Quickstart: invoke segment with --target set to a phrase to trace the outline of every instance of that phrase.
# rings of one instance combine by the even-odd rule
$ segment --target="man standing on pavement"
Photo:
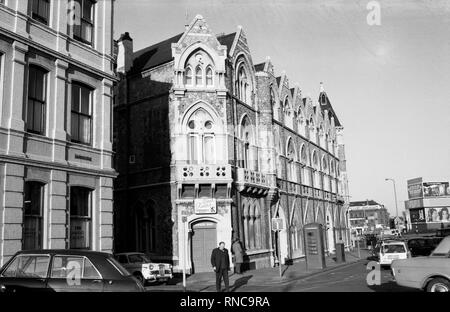
[[[229,284],[228,271],[230,270],[229,255],[228,251],[225,247],[225,242],[220,242],[218,248],[213,249],[211,256],[211,264],[216,274],[216,288],[217,292],[221,292],[221,284],[222,276],[224,281],[225,287],[225,291],[228,292],[229,290]]]
[[[243,262],[243,249],[240,241],[239,238],[236,237],[232,245],[232,251],[235,257],[235,272],[238,274],[242,274],[241,269],[241,265]]]

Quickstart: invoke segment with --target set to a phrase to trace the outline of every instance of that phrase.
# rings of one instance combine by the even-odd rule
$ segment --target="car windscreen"
[[[400,244],[391,244],[387,245],[384,245],[383,248],[384,253],[402,253],[406,252],[404,245]]]
[[[149,263],[151,262],[150,259],[143,254],[129,254],[128,257],[130,263]]]
[[[448,238],[443,239],[440,243],[434,250],[432,254],[433,256],[437,256],[448,255],[450,251],[450,237],[446,237]]]

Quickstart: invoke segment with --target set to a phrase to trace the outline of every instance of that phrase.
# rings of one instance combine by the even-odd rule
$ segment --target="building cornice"
[[[115,82],[120,81],[115,75],[111,75],[101,70],[86,64],[73,58],[46,46],[35,42],[35,41],[23,37],[0,26],[0,33],[6,36],[11,38],[17,42],[19,42],[28,46],[44,52],[56,58],[61,59],[72,65],[79,67],[83,69],[91,72],[103,78],[107,78]],[[101,54],[97,51],[93,50],[96,55],[102,57],[106,57],[105,55]],[[72,39],[68,38],[74,45],[76,43]],[[112,56],[106,58],[110,58],[110,61],[113,61]],[[78,44],[75,45],[79,46]]]

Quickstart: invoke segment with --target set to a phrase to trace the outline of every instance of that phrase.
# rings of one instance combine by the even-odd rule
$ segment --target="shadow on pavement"
[[[249,280],[254,276],[252,275],[247,275],[249,276],[244,276],[240,278],[235,281],[233,286],[231,287],[230,292],[234,292],[239,288],[247,284]]]

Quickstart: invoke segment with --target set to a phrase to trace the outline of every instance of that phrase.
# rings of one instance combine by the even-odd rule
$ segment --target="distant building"
[[[408,230],[418,233],[433,232],[438,229],[450,227],[450,193],[449,182],[424,182],[424,179],[422,177],[413,179],[407,181],[408,193],[408,199],[405,203]]]
[[[350,202],[349,213],[349,219],[351,232],[359,234],[376,231],[378,229],[389,228],[389,214],[387,210],[384,205],[378,203],[373,200],[367,200],[365,201],[360,201]]]

